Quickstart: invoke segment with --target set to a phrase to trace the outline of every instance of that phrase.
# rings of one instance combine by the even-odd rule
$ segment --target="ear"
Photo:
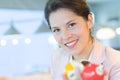
[[[91,29],[93,25],[93,16],[91,12],[88,16],[88,28]]]

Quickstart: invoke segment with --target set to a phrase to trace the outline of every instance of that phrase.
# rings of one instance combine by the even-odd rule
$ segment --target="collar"
[[[89,61],[96,64],[103,64],[103,62],[105,58],[105,51],[106,51],[104,46],[100,44],[97,40],[94,39],[93,46],[92,50],[89,57],[87,61]],[[72,54],[69,59],[70,62],[74,60],[73,59]],[[85,60],[87,59],[81,59],[81,61]]]
[[[97,64],[103,64],[103,62],[105,58],[105,54],[106,50],[105,46],[104,46],[96,40],[94,40],[94,46],[89,58],[89,61]]]

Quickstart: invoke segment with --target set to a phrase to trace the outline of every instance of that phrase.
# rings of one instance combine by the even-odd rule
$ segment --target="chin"
[[[70,54],[73,55],[78,55],[78,52],[74,51],[70,51]]]

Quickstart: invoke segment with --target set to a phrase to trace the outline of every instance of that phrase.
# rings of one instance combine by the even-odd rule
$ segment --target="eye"
[[[69,23],[69,28],[72,29],[74,27],[75,23],[71,23],[70,25]]]
[[[54,29],[51,31],[55,33],[60,31],[60,29]]]

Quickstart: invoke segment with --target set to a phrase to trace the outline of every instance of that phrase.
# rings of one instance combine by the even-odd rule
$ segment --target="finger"
[[[63,76],[63,80],[68,80],[67,76],[64,74]]]
[[[81,79],[81,72],[79,68],[77,66],[75,69],[76,74],[78,79]]]

